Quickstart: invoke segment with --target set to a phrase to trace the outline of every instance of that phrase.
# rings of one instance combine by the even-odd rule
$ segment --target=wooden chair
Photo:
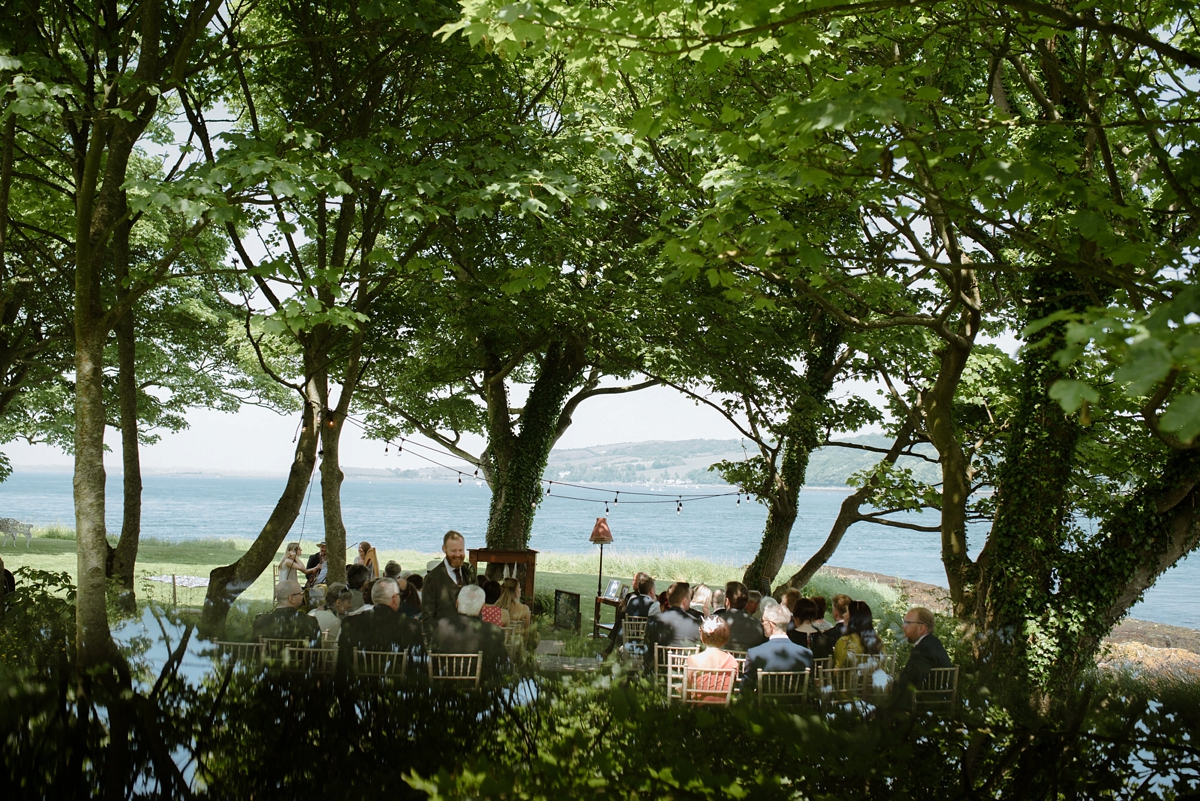
[[[803,671],[757,671],[757,691],[759,703],[800,704],[806,702],[811,673],[808,669]]]
[[[510,659],[514,662],[519,662],[524,653],[525,648],[526,622],[522,620],[510,624],[504,627],[505,645],[507,651]]]
[[[747,651],[741,650],[727,650],[725,651],[736,658],[739,677],[745,674],[745,665],[747,657]]]
[[[231,663],[256,667],[262,664],[264,650],[261,643],[235,642],[218,641],[214,643],[218,648],[217,655],[220,660]]]
[[[683,668],[687,657],[700,651],[698,646],[663,646],[655,643],[655,673],[658,680],[667,689],[668,697],[682,698]]]
[[[916,690],[914,696],[914,710],[929,710],[944,709],[952,712],[956,704],[959,669],[956,665],[950,668],[936,668],[932,670],[921,687]]]
[[[368,651],[355,649],[353,653],[353,673],[361,677],[396,678],[403,679],[406,675],[409,655],[407,650],[397,652],[393,651]]]
[[[682,699],[686,704],[698,705],[713,704],[728,705],[735,685],[737,681],[739,672],[736,668],[710,669],[692,668],[684,665],[683,670]]]
[[[823,669],[819,675],[819,686],[823,702],[830,703],[844,703],[857,700],[861,694],[862,678],[862,671],[856,667]]]
[[[847,667],[853,667],[868,668],[872,670],[882,670],[890,676],[894,676],[897,657],[895,653],[867,654],[859,654],[851,652],[847,654]]]
[[[467,688],[479,688],[481,680],[483,653],[479,652],[472,654],[458,654],[434,653],[429,655],[428,664],[429,679],[432,686],[455,686]]]
[[[648,621],[648,617],[627,615],[624,619],[621,632],[622,644],[622,654],[629,656],[637,656],[644,653],[645,643],[645,634]]]
[[[832,656],[815,659],[812,670],[812,681],[816,682],[819,678],[822,671],[827,670],[833,667],[833,660]]]
[[[301,638],[297,639],[287,639],[261,638],[260,641],[263,647],[263,658],[267,661],[277,661],[282,659],[286,650],[290,648],[309,648],[312,644],[310,640]]]
[[[336,666],[337,650],[332,648],[317,648],[305,646],[298,647],[290,646],[284,649],[281,659],[277,665],[286,672],[301,673],[312,676],[332,676]]]
[[[860,694],[866,698],[873,696],[877,698],[889,695],[895,675],[896,654],[856,654],[852,653],[847,655],[847,667],[853,667],[859,670],[862,676],[860,688]]]
[[[336,648],[337,638],[331,635],[330,630],[322,630],[321,641],[321,648]]]

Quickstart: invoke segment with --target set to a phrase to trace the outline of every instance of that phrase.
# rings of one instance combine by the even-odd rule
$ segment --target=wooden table
[[[535,577],[537,550],[504,550],[484,548],[468,548],[469,560],[474,572],[478,562],[493,563],[493,562],[504,563],[523,564],[527,566],[523,591],[524,602],[531,605],[535,594]]]
[[[615,624],[600,623],[600,618],[602,606],[611,606],[615,608],[619,606],[620,601],[597,595],[595,599],[594,624],[593,631],[593,639],[598,639],[600,630],[611,631]]]

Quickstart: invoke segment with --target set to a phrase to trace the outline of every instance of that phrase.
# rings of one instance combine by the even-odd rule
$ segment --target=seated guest
[[[760,608],[763,596],[761,592],[752,590],[748,592],[748,600],[744,611],[756,619],[761,619]]]
[[[348,565],[346,569],[347,587],[351,590],[352,594],[351,612],[358,611],[365,604],[361,590],[370,578],[369,571],[364,565]]]
[[[729,628],[722,618],[715,616],[704,617],[700,625],[700,639],[704,649],[688,657],[685,664],[690,668],[705,670],[732,669],[736,670],[738,666],[736,658],[722,649],[730,638]],[[689,687],[695,689],[713,691],[712,695],[693,696],[693,700],[703,703],[724,703],[725,692],[736,677],[736,673],[729,676],[712,675],[691,677]]]
[[[480,613],[480,617],[483,621],[500,627],[507,626],[511,620],[507,611],[496,605],[501,593],[501,586],[499,582],[489,579],[482,585],[485,595],[485,602]]]
[[[793,616],[791,626],[788,632],[789,639],[797,644],[812,650],[811,638],[821,633],[814,625],[819,613],[816,603],[811,599],[807,598],[799,598],[793,608]]]
[[[462,587],[456,599],[458,612],[455,616],[439,618],[436,622],[431,641],[431,650],[436,653],[468,654],[482,652],[484,661],[482,671],[483,678],[497,678],[507,671],[508,660],[503,632],[500,628],[485,623],[479,616],[485,597],[483,589],[473,584]]]
[[[903,620],[903,631],[908,641],[914,646],[907,662],[897,679],[893,692],[896,700],[904,700],[913,688],[921,688],[932,670],[936,668],[948,668],[954,666],[943,645],[934,633],[935,619],[931,611],[923,607],[914,607],[908,611]]]
[[[385,565],[384,574],[387,577],[399,580],[403,571],[401,566],[398,562],[391,560]]]
[[[508,577],[501,582],[501,595],[496,604],[509,613],[510,624],[516,624],[523,623],[525,627],[524,649],[535,650],[540,639],[540,634],[533,622],[530,608],[521,602],[521,586],[516,578]]]
[[[614,623],[608,634],[608,642],[602,652],[602,658],[606,658],[612,653],[619,639],[623,621],[627,613],[627,605],[630,598],[639,594],[639,587],[646,574],[641,571],[637,571],[632,579],[631,588],[621,599],[615,611]]]
[[[789,610],[794,610],[795,605],[801,596],[800,592],[794,588],[787,588],[779,599],[779,603]],[[791,630],[791,624],[789,624],[789,630]]]
[[[653,673],[655,666],[654,646],[659,645],[665,646],[682,645],[691,646],[697,643],[700,634],[699,621],[690,611],[690,588],[687,582],[678,582],[673,584],[668,596],[670,607],[649,617],[645,638],[646,645],[645,666],[646,672]]]
[[[656,599],[660,606],[660,610],[665,610],[670,607],[669,598],[669,589],[659,593]]]
[[[420,595],[413,579],[419,577],[411,576],[407,579],[404,579],[398,582],[401,588],[401,601],[400,612],[405,615],[414,618],[419,617],[421,610],[421,600]]]
[[[833,609],[833,617],[834,621],[831,630],[836,630],[836,637],[841,637],[848,633],[847,629],[850,605],[854,601],[848,595],[842,594],[835,594],[832,599]]]
[[[737,581],[727,582],[724,592],[726,608],[716,613],[728,626],[730,633],[728,647],[732,650],[744,651],[765,641],[764,629],[760,623],[745,612],[749,599],[749,591],[744,583]]]
[[[752,692],[756,689],[759,671],[776,672],[791,672],[811,669],[813,665],[813,655],[811,651],[788,638],[787,626],[792,614],[782,605],[772,605],[764,609],[762,626],[768,638],[765,642],[750,649],[747,654],[742,688],[744,692]]]
[[[712,601],[714,613],[726,607],[726,600],[725,591],[721,589],[717,589],[713,591],[713,596]]]
[[[638,581],[619,609],[620,619],[614,626],[609,635],[610,642],[602,653],[602,658],[607,658],[611,653],[623,632],[624,619],[629,616],[644,617],[648,618],[660,611],[661,607],[655,596],[655,580],[647,574],[639,572],[635,577]]]
[[[303,589],[296,580],[284,580],[275,585],[274,594],[277,606],[274,610],[257,618],[253,624],[253,633],[256,640],[266,639],[305,639],[316,645],[321,635],[321,628],[317,621],[303,612],[300,608],[304,598]]]
[[[694,588],[692,592],[690,609],[702,618],[711,614],[712,589],[702,583]]]
[[[816,604],[818,612],[817,618],[813,621],[813,625],[821,632],[826,631],[833,626],[825,618],[827,607],[827,602],[824,596],[815,596],[810,599]]]
[[[301,573],[307,576],[317,573],[317,568],[308,569],[300,560],[302,551],[300,543],[294,542],[288,544],[283,558],[278,566],[278,581],[293,581],[297,579],[297,573]]]
[[[424,576],[414,573],[409,576],[405,579],[412,588],[417,592],[418,601],[422,596],[424,581]]]
[[[835,668],[848,667],[850,653],[861,655],[876,655],[882,653],[882,643],[875,631],[872,611],[866,603],[861,601],[852,601],[849,606],[849,613],[847,629],[848,633],[837,640],[833,655]]]
[[[809,646],[813,651],[816,658],[832,657],[838,640],[847,634],[846,621],[849,615],[849,605],[854,602],[847,594],[837,594],[832,597],[834,623],[819,632],[818,636],[809,636]]]
[[[309,598],[312,609],[308,612],[309,616],[315,619],[320,627],[325,638],[329,641],[336,641],[340,632],[341,620],[328,605],[330,596],[327,592],[327,588],[323,585],[317,585],[309,590]]]
[[[372,588],[372,606],[359,614],[349,616],[343,621],[341,634],[339,638],[339,665],[352,665],[352,650],[400,652],[408,649],[417,650],[422,649],[422,635],[419,623],[415,619],[399,614],[400,590],[397,582],[389,577],[374,581]]]
[[[351,615],[358,615],[366,612],[370,610],[372,606],[372,592],[379,579],[371,578],[363,585],[360,593],[362,597],[363,603],[358,609],[352,610]]]

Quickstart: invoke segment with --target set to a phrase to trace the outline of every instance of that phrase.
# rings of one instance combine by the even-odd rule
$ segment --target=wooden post
[[[173,606],[177,606],[177,588],[176,575],[172,573],[172,594]]]

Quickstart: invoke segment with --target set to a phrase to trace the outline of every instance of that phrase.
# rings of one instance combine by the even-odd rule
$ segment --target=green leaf
[[[1076,380],[1059,380],[1052,385],[1049,391],[1050,397],[1058,401],[1066,413],[1074,413],[1079,410],[1085,401],[1095,404],[1099,402],[1099,394],[1094,388],[1085,382]]]
[[[1174,434],[1186,443],[1191,443],[1200,433],[1200,395],[1192,394],[1176,398],[1163,413],[1160,419],[1160,425],[1163,430]]]

